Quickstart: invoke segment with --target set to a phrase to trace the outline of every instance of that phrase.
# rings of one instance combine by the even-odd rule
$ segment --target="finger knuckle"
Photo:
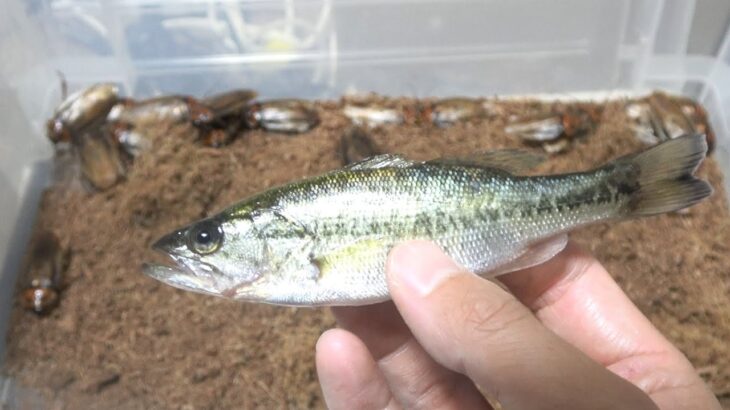
[[[473,294],[463,299],[462,309],[464,320],[473,334],[480,339],[500,338],[509,329],[519,322],[528,319],[530,315],[526,308],[516,299],[509,297],[502,297],[497,300],[490,300],[481,295]]]
[[[426,383],[419,386],[419,391],[414,394],[415,399],[412,404],[411,408],[418,409],[449,408],[453,403],[455,387],[453,383],[443,379],[444,378],[433,378]]]

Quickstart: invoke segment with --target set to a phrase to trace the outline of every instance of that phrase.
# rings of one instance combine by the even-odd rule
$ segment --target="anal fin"
[[[496,276],[532,267],[543,263],[551,259],[566,247],[568,240],[567,234],[559,234],[559,235],[542,240],[533,244],[521,255],[516,259],[504,265],[498,267],[494,270],[488,273],[487,276]]]

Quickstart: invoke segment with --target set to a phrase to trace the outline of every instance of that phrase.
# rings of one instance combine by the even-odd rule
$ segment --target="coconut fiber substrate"
[[[336,325],[328,309],[291,308],[236,302],[177,290],[142,275],[140,265],[154,257],[148,246],[159,236],[267,188],[341,167],[340,138],[350,122],[341,114],[342,102],[317,102],[321,123],[311,131],[300,135],[272,134],[260,130],[244,132],[226,148],[201,147],[189,126],[162,126],[150,131],[154,147],[131,164],[125,181],[105,192],[90,193],[67,184],[56,184],[44,194],[37,224],[56,233],[72,255],[60,305],[47,316],[38,316],[16,305],[11,319],[4,371],[22,386],[40,391],[50,405],[62,408],[218,409],[223,408],[320,408],[324,405],[314,369],[314,344],[322,331]],[[730,220],[721,173],[711,157],[697,173],[712,183],[716,194],[688,211],[620,223],[600,224],[573,232],[572,238],[595,255],[653,324],[686,354],[703,378],[727,405],[730,392]],[[416,161],[498,148],[526,148],[522,142],[503,131],[509,115],[537,107],[539,103],[497,102],[504,115],[439,128],[428,125],[387,125],[371,130],[372,139],[383,152],[401,153]],[[622,102],[608,103],[595,130],[579,140],[565,153],[552,155],[540,172],[562,172],[590,169],[613,158],[646,148],[630,131]],[[414,105],[414,100],[397,100],[399,104]]]

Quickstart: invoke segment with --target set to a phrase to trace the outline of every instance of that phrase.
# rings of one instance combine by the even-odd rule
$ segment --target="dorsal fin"
[[[477,153],[461,157],[448,157],[431,160],[426,163],[429,164],[457,165],[469,167],[494,168],[515,174],[521,174],[534,168],[545,160],[544,156],[526,151],[514,149],[503,149],[494,151]]]
[[[416,161],[409,160],[398,154],[384,154],[382,155],[374,156],[347,166],[342,169],[351,170],[359,170],[385,168],[405,168],[416,164]]]

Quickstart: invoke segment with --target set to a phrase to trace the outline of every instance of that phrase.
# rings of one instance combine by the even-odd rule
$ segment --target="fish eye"
[[[211,253],[217,250],[222,242],[223,238],[223,232],[220,225],[212,221],[206,220],[207,221],[202,221],[192,227],[189,231],[187,237],[187,245],[190,251],[203,255]]]

